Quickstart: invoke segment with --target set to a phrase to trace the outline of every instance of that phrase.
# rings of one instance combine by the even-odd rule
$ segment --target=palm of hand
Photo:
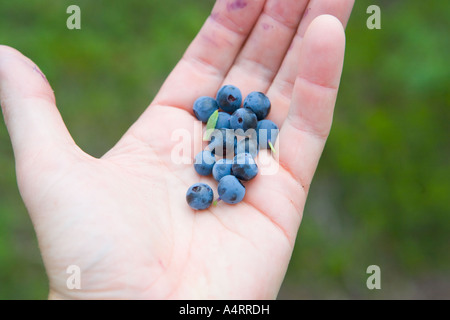
[[[50,215],[41,230],[39,239],[49,275],[54,275],[54,293],[73,297],[84,296],[96,298],[96,294],[102,293],[101,297],[178,298],[187,296],[195,298],[210,297],[272,297],[285,271],[292,249],[296,228],[299,223],[299,213],[293,202],[303,201],[304,195],[301,187],[286,174],[280,173],[274,176],[259,177],[247,185],[247,194],[244,202],[234,206],[223,203],[204,211],[195,212],[186,204],[185,193],[189,185],[200,180],[205,181],[212,186],[216,185],[212,178],[200,178],[191,165],[187,164],[176,165],[170,159],[170,141],[166,138],[158,142],[162,149],[144,143],[131,135],[100,160],[83,155],[58,176],[42,196],[46,207],[36,210]],[[193,117],[180,110],[167,111],[165,107],[155,107],[154,118],[161,120],[169,115],[179,120],[173,124],[175,129],[181,126],[193,127]],[[81,271],[82,290],[66,290],[66,268],[70,265],[78,265]],[[290,186],[290,193],[299,195],[292,202],[279,191],[273,193],[270,187],[262,187],[265,178],[278,185]],[[151,126],[158,133],[173,129],[156,121]],[[286,215],[293,226],[280,224],[278,215]]]
[[[15,151],[19,187],[35,227],[50,283],[51,297],[99,298],[274,298],[282,281],[291,255],[308,188],[328,133],[343,59],[343,36],[341,24],[330,16],[317,18],[302,40],[296,37],[289,51],[290,40],[276,49],[269,48],[257,31],[262,4],[255,2],[245,8],[249,22],[234,21],[248,33],[256,21],[256,27],[243,47],[246,36],[230,29],[233,24],[219,17],[229,15],[229,7],[218,2],[211,16],[150,106],[113,149],[100,159],[92,158],[75,146],[58,116],[49,87],[30,66],[31,62],[8,48],[2,48],[1,53],[10,59],[9,68],[13,65],[32,80],[26,97],[16,97],[22,91],[6,66],[0,64],[2,106]],[[259,156],[266,161],[281,164],[276,174],[259,176],[247,184],[247,192],[243,202],[233,206],[222,204],[205,211],[195,212],[185,202],[185,192],[191,184],[202,180],[215,187],[212,178],[198,177],[191,164],[175,164],[171,155],[175,145],[181,142],[170,139],[175,130],[184,129],[194,138],[194,118],[190,112],[193,101],[200,95],[213,95],[223,83],[233,83],[242,89],[244,94],[254,90],[267,92],[273,103],[272,119],[282,127],[279,139],[279,159],[273,159],[269,153],[262,151]],[[25,113],[32,99],[34,104],[53,111],[44,121],[47,126],[38,127],[34,133],[13,121],[15,104],[21,103]],[[248,77],[248,61],[256,61],[257,57],[247,57],[247,51],[259,48],[269,50],[275,65],[259,67],[275,71],[263,84],[260,77]],[[81,290],[69,290],[66,285],[67,269],[72,264],[81,269]],[[335,14],[345,22],[351,9],[351,0],[334,12],[317,12]],[[37,139],[45,141],[32,148],[19,142],[27,133],[30,146]],[[306,2],[291,4],[297,17],[305,8]],[[229,60],[214,61],[214,50],[222,53]],[[290,37],[276,32],[269,37],[293,39],[294,28]],[[308,23],[297,18],[300,35]],[[191,150],[193,141],[183,141],[186,150]],[[61,139],[48,138],[49,129]],[[298,147],[294,148],[283,141],[295,141]],[[217,48],[211,48],[211,41],[215,41]],[[41,125],[31,124],[30,129]]]

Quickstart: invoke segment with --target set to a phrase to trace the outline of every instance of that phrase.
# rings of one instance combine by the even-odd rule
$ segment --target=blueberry
[[[231,114],[237,109],[240,108],[242,101],[242,95],[239,89],[232,85],[226,85],[219,89],[216,98],[216,100],[220,108],[224,111]]]
[[[243,139],[242,139],[237,143],[235,153],[236,155],[242,153],[250,153],[254,159],[257,155],[259,150],[258,145],[256,138],[251,138],[247,137]]]
[[[262,120],[266,118],[270,111],[271,107],[271,103],[267,96],[263,93],[254,91],[256,92],[252,92],[245,98],[244,102],[243,107],[252,110],[256,115],[258,120]]]
[[[215,163],[215,158],[214,154],[210,151],[204,151],[200,152],[196,155],[194,163],[194,167],[198,174],[205,176],[211,175],[213,167]]]
[[[217,110],[218,110],[218,106],[217,101],[213,98],[205,96],[202,96],[195,101],[193,107],[193,111],[197,119],[205,123],[206,123],[211,115]]]
[[[216,129],[230,129],[230,120],[231,116],[228,113],[224,112],[219,112],[218,115],[218,119],[216,125]]]
[[[229,129],[215,129],[211,135],[211,141],[207,148],[212,151],[211,152],[220,157],[225,157],[234,156],[234,152],[236,143],[237,143],[237,139],[235,135],[233,130]]]
[[[214,195],[213,191],[209,185],[202,183],[196,183],[190,187],[187,191],[186,196],[186,200],[189,205],[192,209],[199,210],[203,210],[209,208],[213,201]]]
[[[265,149],[269,148],[269,142],[271,142],[273,146],[274,145],[278,135],[279,131],[279,130],[276,124],[270,120],[262,120],[258,122],[258,123],[256,131],[257,133],[257,138],[259,147]]]
[[[257,125],[257,118],[254,112],[249,109],[245,108],[240,108],[234,112],[231,117],[230,121],[230,125],[232,129],[234,129],[236,134],[240,135],[244,135],[247,130],[252,129],[256,129]]]
[[[249,153],[238,153],[233,160],[232,169],[232,174],[237,178],[241,180],[248,181],[252,179],[256,176],[258,172],[258,168],[251,154]]]
[[[228,159],[219,159],[215,164],[212,171],[212,174],[215,180],[220,181],[220,179],[227,175],[231,175],[232,160]]]
[[[227,175],[220,179],[218,186],[218,192],[220,199],[227,203],[231,204],[235,204],[239,202],[244,198],[245,194],[245,188],[242,184],[236,177],[231,175]]]

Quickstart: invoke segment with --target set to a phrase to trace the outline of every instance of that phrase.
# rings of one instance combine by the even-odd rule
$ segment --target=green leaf
[[[203,139],[203,141],[209,141],[210,139],[210,137],[216,126],[218,118],[218,110],[216,110],[209,118],[206,125],[206,130]]]

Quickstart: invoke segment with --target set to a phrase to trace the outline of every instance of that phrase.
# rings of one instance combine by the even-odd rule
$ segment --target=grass
[[[437,1],[379,1],[382,14],[382,30],[366,29],[366,9],[372,2],[362,0],[357,2],[347,29],[346,60],[331,134],[311,188],[296,246],[279,298],[449,298],[450,278],[449,238],[450,230],[450,172],[448,162],[450,158],[448,126],[450,122],[450,74],[447,57],[450,47],[446,23],[450,9]],[[44,72],[55,90],[58,105],[66,124],[79,146],[94,156],[101,156],[114,144],[148,104],[208,15],[213,1],[176,0],[154,1],[104,1],[31,0],[26,1],[4,1],[0,3],[0,43],[15,47],[35,61]],[[13,155],[5,125],[0,128],[0,299],[46,299],[48,284],[31,223],[17,189]],[[71,3],[81,6],[82,29],[70,31],[66,28],[66,9]],[[382,273],[382,290],[369,291],[366,287],[367,267],[373,264],[379,265]]]

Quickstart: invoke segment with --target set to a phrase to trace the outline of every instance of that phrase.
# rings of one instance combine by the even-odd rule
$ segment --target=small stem
[[[269,139],[268,142],[269,146],[274,154],[276,153],[276,151],[273,145]]]
[[[220,196],[217,200],[213,201],[213,206],[217,206],[218,202],[221,201],[221,200]]]

